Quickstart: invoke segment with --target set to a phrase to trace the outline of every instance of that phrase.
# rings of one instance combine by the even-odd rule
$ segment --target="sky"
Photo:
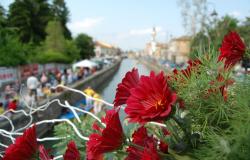
[[[151,40],[151,36],[152,28],[155,27],[157,31],[157,41],[162,42],[166,42],[172,37],[178,37],[186,34],[185,30],[182,24],[181,7],[177,5],[178,0],[65,0],[70,11],[70,21],[67,25],[75,37],[78,33],[86,33],[93,37],[96,40],[102,41],[119,47],[125,50],[134,50],[143,49],[146,43]],[[250,0],[209,0],[208,11],[211,12],[215,9],[219,16],[230,15],[240,20],[244,20],[246,16],[250,16]],[[15,0],[0,0],[0,4],[4,6],[5,9],[8,9],[9,4]]]

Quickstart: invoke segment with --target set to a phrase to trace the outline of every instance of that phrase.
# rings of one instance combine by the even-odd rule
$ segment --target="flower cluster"
[[[53,156],[49,154],[48,150],[45,149],[43,145],[38,145],[36,133],[36,127],[34,124],[34,126],[25,130],[22,136],[17,137],[14,144],[12,144],[5,150],[5,154],[2,160],[34,160],[38,159],[43,160],[52,160]],[[67,149],[64,156],[64,160],[80,160],[80,156],[79,152],[76,147],[75,143],[72,140],[68,145]]]
[[[92,126],[93,133],[90,134],[89,139],[86,144],[86,160],[100,160],[105,157],[105,153],[112,152],[126,153],[127,155],[123,157],[127,160],[149,160],[174,159],[174,156],[171,156],[169,148],[174,149],[176,147],[182,148],[181,151],[185,150],[185,147],[190,146],[194,143],[199,134],[194,134],[189,130],[191,126],[186,123],[182,117],[177,114],[178,107],[184,110],[188,109],[185,105],[185,97],[180,97],[179,92],[183,86],[179,86],[179,90],[172,86],[172,82],[188,85],[188,81],[194,78],[198,81],[202,72],[201,67],[206,67],[202,60],[197,59],[188,61],[188,68],[180,70],[174,69],[172,74],[165,76],[163,72],[157,74],[153,71],[147,76],[144,75],[140,76],[137,69],[133,68],[131,71],[127,72],[121,83],[117,87],[114,103],[114,108],[106,111],[106,115],[102,119],[102,123],[95,122]],[[26,130],[23,135],[17,138],[14,144],[10,145],[6,150],[3,160],[31,160],[39,157],[42,160],[50,160],[54,158],[42,145],[38,145],[36,134],[36,125]],[[224,67],[223,72],[227,72],[238,62],[242,59],[246,50],[245,45],[236,32],[231,32],[225,36],[220,49],[220,54],[217,61],[224,61]],[[205,82],[208,86],[206,92],[206,96],[220,93],[224,100],[222,103],[228,99],[227,92],[227,87],[233,84],[233,80],[225,76],[220,70],[213,72],[215,78],[207,78],[210,80]],[[131,138],[125,136],[119,116],[119,112],[121,108],[126,112],[128,121],[132,123],[138,123],[139,127],[134,132]],[[74,141],[70,141],[67,146],[67,150],[63,156],[63,160],[81,160],[80,153]],[[157,127],[148,125],[149,121],[152,125],[161,123],[161,127]],[[181,129],[185,136],[178,137]],[[172,129],[171,133],[167,130],[166,126]],[[170,142],[168,139],[169,137],[174,137]],[[173,143],[178,143],[174,147]],[[190,119],[191,124],[193,119]],[[192,95],[192,93],[187,94]]]

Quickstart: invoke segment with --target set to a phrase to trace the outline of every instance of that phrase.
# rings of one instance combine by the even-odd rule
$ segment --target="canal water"
[[[122,79],[128,71],[131,71],[134,67],[138,69],[140,75],[149,75],[150,71],[147,67],[141,64],[137,61],[133,59],[130,59],[126,58],[128,59],[123,59],[118,70],[115,74],[114,76],[109,79],[98,88],[97,91],[101,96],[102,94],[102,98],[107,101],[112,103],[115,97],[116,89],[117,85],[122,81]]]

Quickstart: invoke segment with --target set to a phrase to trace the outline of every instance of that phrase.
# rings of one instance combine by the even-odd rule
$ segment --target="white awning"
[[[93,68],[98,66],[98,64],[96,64],[96,63],[86,59],[81,61],[80,61],[74,64],[73,65],[72,67],[74,68],[72,69],[81,68],[83,67],[84,69],[84,67],[92,69]]]

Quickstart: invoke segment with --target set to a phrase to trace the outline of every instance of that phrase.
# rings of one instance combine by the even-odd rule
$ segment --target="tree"
[[[181,13],[183,20],[183,26],[188,34],[194,35],[196,34],[198,29],[204,30],[205,24],[208,19],[207,6],[208,3],[207,0],[178,0],[178,6],[182,7],[181,8]]]
[[[7,30],[1,30],[0,33],[0,58],[0,66],[15,66],[23,64],[25,64],[27,61],[25,57],[26,57],[26,51],[24,45],[21,43],[19,41],[17,37],[9,34],[8,35]]]
[[[45,28],[48,22],[51,18],[51,11],[48,3],[47,0],[16,0],[10,5],[9,10],[9,14],[8,19],[9,25],[10,27],[14,27],[18,29],[18,35],[20,36],[20,40],[25,43],[30,42],[38,43],[45,39],[46,34],[45,32]]]
[[[75,60],[78,59],[79,59],[79,51],[73,41],[65,40],[63,33],[63,29],[60,22],[58,21],[50,21],[47,26],[46,29],[47,36],[44,43],[42,53],[38,55],[38,61],[42,63],[55,62],[66,63],[70,63]]]
[[[3,28],[6,24],[6,17],[5,10],[0,4],[0,28]]]
[[[56,52],[64,53],[65,49],[65,44],[66,42],[63,34],[63,30],[60,22],[58,21],[50,21],[47,26],[46,29],[47,36],[45,40],[44,45],[45,50],[48,50]]]
[[[66,40],[65,50],[65,54],[71,59],[71,62],[75,61],[80,59],[80,52],[75,43],[73,40]]]
[[[89,58],[95,55],[94,50],[94,43],[92,37],[91,37],[86,34],[82,34],[84,33],[80,34],[76,37],[75,42],[77,47],[80,51],[80,56],[82,59]]]
[[[71,39],[72,37],[71,38],[71,33],[67,27],[66,25],[69,20],[69,15],[70,13],[68,9],[64,0],[53,0],[52,9],[53,15],[55,19],[55,20],[60,21],[63,29],[63,33],[66,39]]]
[[[250,17],[247,17],[246,19],[240,27],[239,25],[238,31],[239,29],[239,34],[241,35],[244,40],[246,45],[249,47],[250,47],[250,35],[249,37],[250,33]]]
[[[197,56],[196,53],[200,52],[200,53],[204,51],[204,50],[208,50],[210,48],[218,49],[220,46],[224,36],[230,31],[233,30],[237,30],[238,28],[238,20],[232,17],[228,16],[225,16],[220,19],[221,20],[216,21],[215,25],[213,26],[211,26],[207,25],[207,33],[201,31],[194,35],[194,36],[191,43],[191,55],[190,53],[191,58],[195,58]]]

